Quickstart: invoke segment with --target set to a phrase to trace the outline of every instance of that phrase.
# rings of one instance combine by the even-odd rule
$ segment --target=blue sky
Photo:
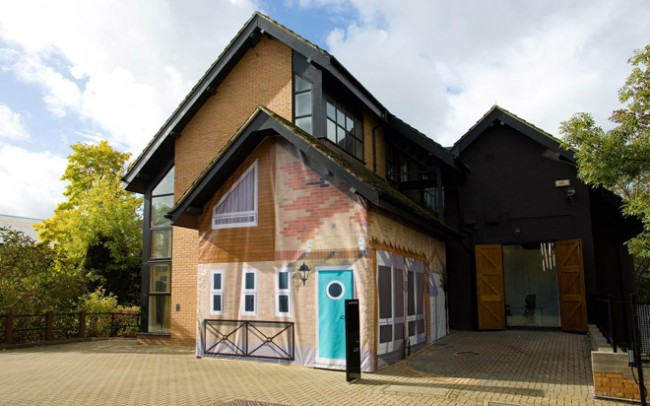
[[[443,145],[451,145],[495,103],[557,136],[559,123],[579,111],[590,111],[605,128],[611,111],[619,107],[616,93],[629,73],[628,57],[650,42],[650,6],[646,0],[553,0],[542,2],[510,0],[449,2],[440,0],[190,0],[181,2],[168,0],[45,1],[24,0],[0,2],[0,183],[3,187],[0,214],[41,218],[51,217],[65,185],[60,181],[72,143],[106,139],[116,148],[137,156],[169,115],[256,9],[334,54],[389,110]]]

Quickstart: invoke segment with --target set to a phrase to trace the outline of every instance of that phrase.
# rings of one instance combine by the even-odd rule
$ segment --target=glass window
[[[326,105],[327,115],[327,138],[334,143],[358,159],[363,161],[363,134],[361,121],[349,111],[331,99],[327,99]]]
[[[152,196],[156,196],[166,194],[174,194],[174,166],[169,171],[152,191]]]
[[[145,263],[149,273],[149,283],[143,286],[144,293],[148,296],[146,312],[148,319],[147,331],[157,333],[169,333],[171,321],[171,282],[172,230],[171,221],[165,217],[174,205],[174,168],[172,167],[152,190],[148,196],[148,208],[145,212],[149,217],[144,220],[144,233],[149,236],[148,241],[148,248],[144,251]]]
[[[171,291],[170,282],[170,272],[171,264],[167,263],[163,264],[158,264],[149,266],[150,274],[150,293],[167,293]]]
[[[151,202],[151,227],[154,227],[166,225],[170,225],[171,221],[164,216],[170,211],[173,206],[173,194],[160,196],[152,197]]]
[[[222,315],[224,312],[224,305],[223,270],[215,270],[211,272],[211,280],[210,301],[211,305],[210,314],[213,315]]]
[[[233,228],[257,226],[258,190],[258,181],[257,174],[258,162],[256,161],[239,179],[214,207],[213,211],[212,224],[213,229]]]
[[[148,303],[149,308],[148,311],[148,331],[156,333],[170,333],[171,307],[171,295],[150,295]]]
[[[150,243],[151,247],[150,258],[171,258],[172,229],[168,227],[161,229],[156,229],[151,231],[151,239]]]
[[[308,81],[296,75],[294,78],[294,123],[300,128],[311,134],[312,130],[312,84]]]
[[[285,268],[276,270],[276,316],[280,317],[287,316],[291,316],[291,271]]]
[[[247,269],[243,271],[242,298],[242,315],[257,315],[257,270]]]

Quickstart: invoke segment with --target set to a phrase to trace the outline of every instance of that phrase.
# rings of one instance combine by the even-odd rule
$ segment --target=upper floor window
[[[257,226],[258,202],[258,162],[256,161],[240,178],[220,200],[214,207],[212,219],[212,229],[218,229]]]
[[[328,98],[326,103],[327,109],[327,138],[358,159],[363,160],[364,153],[363,148],[363,131],[361,121],[350,112],[339,104],[333,100]]]
[[[309,133],[312,134],[312,83],[311,83],[297,75],[294,78],[294,121],[297,126]]]

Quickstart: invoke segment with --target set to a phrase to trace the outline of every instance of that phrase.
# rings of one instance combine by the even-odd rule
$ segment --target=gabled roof
[[[452,151],[455,156],[459,156],[467,148],[486,130],[497,121],[514,129],[556,153],[561,157],[573,163],[577,162],[576,161],[573,151],[563,148],[561,141],[550,134],[501,107],[495,104],[477,123],[454,144]]]
[[[202,213],[204,207],[221,186],[236,169],[246,156],[267,136],[277,136],[287,141],[303,153],[309,160],[325,167],[335,176],[344,180],[361,196],[377,207],[388,211],[412,223],[425,228],[439,235],[457,235],[457,232],[445,224],[432,213],[411,200],[395,189],[384,179],[377,175],[355,160],[346,158],[324,146],[319,140],[265,107],[260,106],[249,118],[246,122],[173,207],[168,215],[174,225],[191,228],[198,228],[197,216]]]
[[[255,46],[262,35],[273,37],[304,56],[311,63],[327,71],[350,90],[373,113],[385,120],[390,116],[387,109],[348,72],[339,61],[327,52],[259,12],[255,12],[204,75],[159,130],[151,141],[123,177],[127,190],[143,193],[147,183],[156,172],[159,162],[172,160],[174,150],[174,139],[180,135],[183,128],[216,90],[221,82],[239,61],[248,49]],[[434,142],[425,142],[422,134],[411,128],[402,134],[427,150],[453,167],[453,157],[443,148]],[[397,117],[391,116],[394,122]],[[397,122],[397,127],[402,126]]]

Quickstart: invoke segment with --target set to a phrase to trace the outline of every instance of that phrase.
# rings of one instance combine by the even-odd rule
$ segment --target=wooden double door
[[[582,249],[580,239],[555,241],[555,258],[557,265],[559,301],[561,326],[562,330],[572,332],[587,332],[587,319],[585,295],[583,259]],[[478,314],[478,326],[480,330],[501,330],[506,328],[506,313],[504,283],[503,248],[501,244],[475,245],[476,265],[477,294]]]

